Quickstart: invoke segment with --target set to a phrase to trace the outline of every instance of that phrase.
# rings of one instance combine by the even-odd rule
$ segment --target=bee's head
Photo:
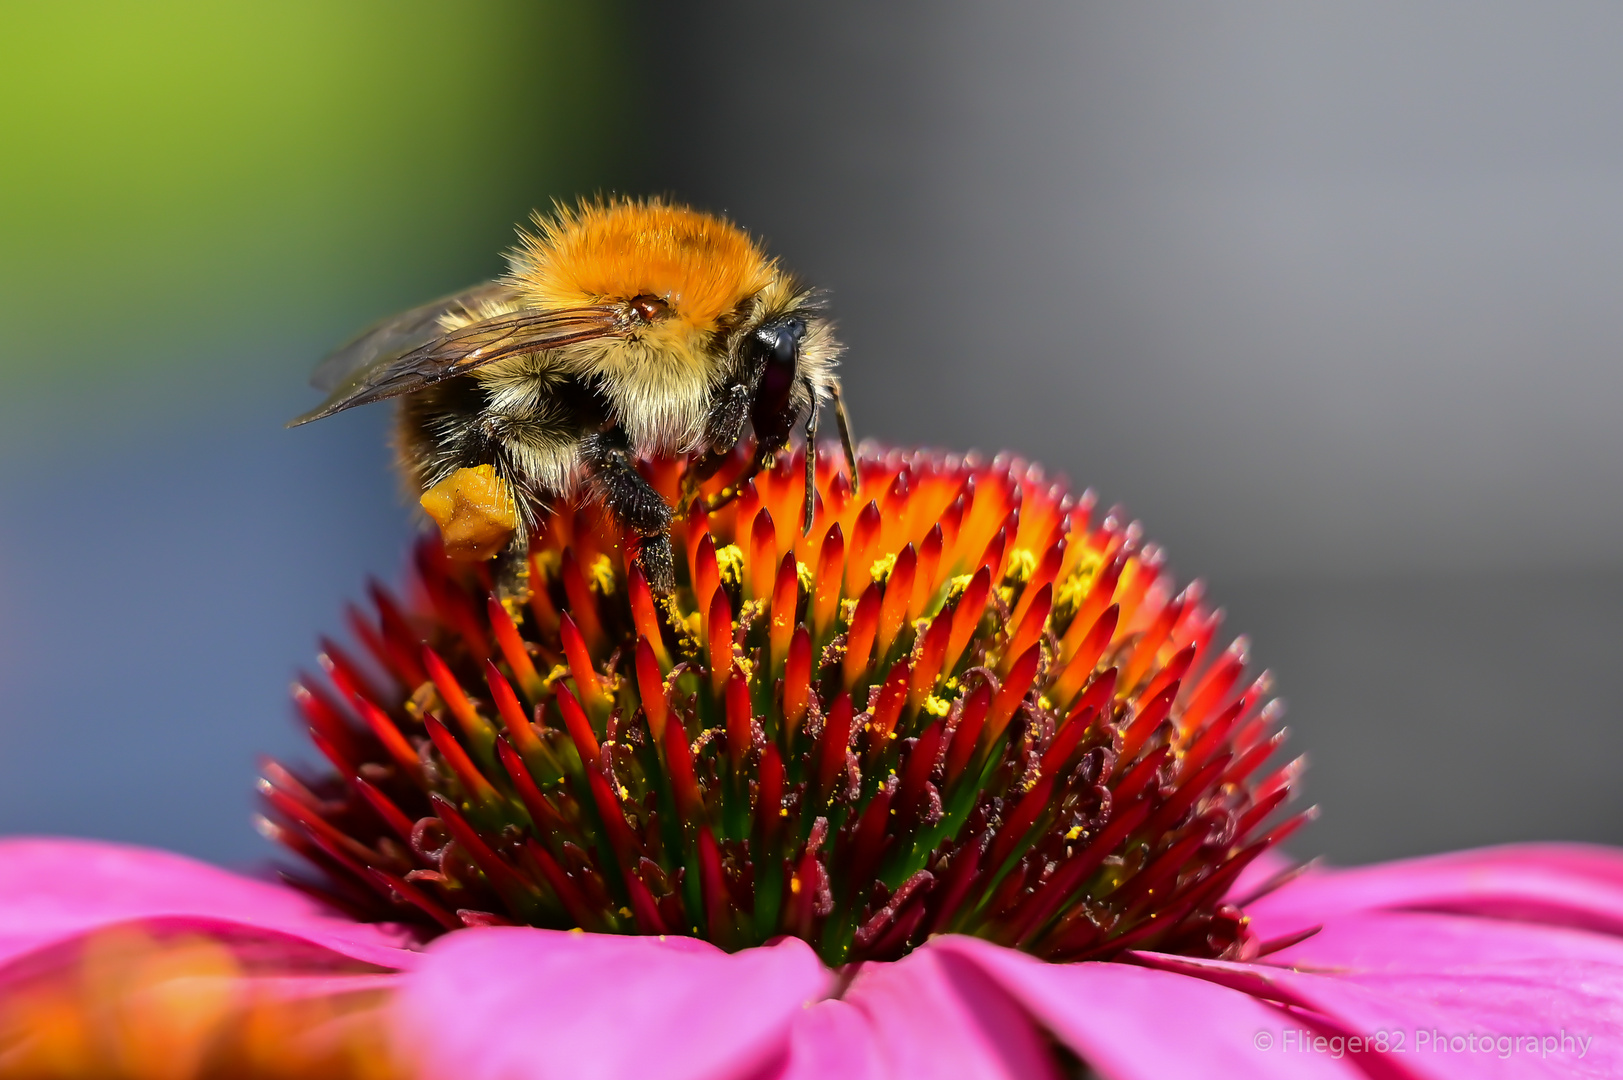
[[[751,421],[760,450],[769,453],[785,446],[795,425],[816,403],[829,397],[833,376],[833,367],[840,348],[832,333],[832,325],[812,293],[796,289],[779,304],[767,304],[739,342],[739,358],[744,376],[752,390]]]

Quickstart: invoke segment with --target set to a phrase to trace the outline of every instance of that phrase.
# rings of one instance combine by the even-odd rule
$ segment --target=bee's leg
[[[830,380],[829,389],[834,402],[837,420],[844,452],[848,464],[853,494],[860,488],[860,479],[857,464],[857,456],[852,439],[849,419],[843,401],[840,384],[837,380]]]
[[[774,455],[777,451],[767,452],[757,445],[756,450],[743,472],[726,487],[707,500],[703,500],[702,504],[706,512],[712,512],[725,506],[739,497],[745,484],[752,480],[762,469],[768,459]]]
[[[808,379],[803,381],[810,400],[805,425],[805,484],[803,526],[803,535],[810,535],[815,511],[816,490],[815,483],[817,451],[816,440],[818,425],[818,403],[815,388]]]
[[[723,389],[711,406],[705,420],[704,443],[706,450],[704,455],[690,464],[684,479],[682,505],[686,505],[696,497],[699,484],[713,475],[727,459],[742,436],[750,405],[749,388],[741,383]]]
[[[623,525],[640,537],[636,559],[652,589],[667,595],[675,589],[674,556],[668,533],[672,512],[661,496],[636,469],[628,439],[623,429],[617,426],[582,439],[581,456],[592,489]]]
[[[531,583],[528,539],[520,535],[496,556],[494,570],[495,595],[511,617],[518,621],[518,612],[531,598]]]

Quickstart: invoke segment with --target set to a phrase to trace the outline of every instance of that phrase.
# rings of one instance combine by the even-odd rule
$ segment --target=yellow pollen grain
[[[728,544],[715,551],[719,578],[724,585],[738,586],[742,584],[745,561],[742,551],[736,544]]]
[[[854,616],[858,600],[854,598],[846,598],[841,600],[839,611],[839,619],[841,623],[848,625]]]
[[[798,584],[801,592],[809,594],[813,591],[814,582],[811,569],[803,562],[796,560],[796,572]]]
[[[1029,581],[1037,566],[1037,557],[1030,549],[1018,547],[1010,550],[1007,568],[1003,579],[1005,583],[1022,584]]]
[[[896,554],[887,554],[874,561],[870,569],[870,576],[873,581],[880,584],[886,583],[894,568],[896,560]]]
[[[798,876],[791,877],[790,885],[791,893],[797,895],[801,892],[801,882]]]
[[[555,577],[560,569],[562,550],[548,548],[536,552],[532,555],[533,563],[533,573],[544,579],[551,579]]]
[[[1070,840],[1075,840],[1080,838],[1084,831],[1083,826],[1077,825],[1069,829],[1065,835],[1065,839]]]
[[[617,581],[613,563],[607,554],[599,554],[593,561],[586,574],[590,587],[601,595],[608,596],[614,593]]]
[[[1082,557],[1078,567],[1056,587],[1050,616],[1055,619],[1064,619],[1074,614],[1086,597],[1104,563],[1098,552],[1090,551]]]

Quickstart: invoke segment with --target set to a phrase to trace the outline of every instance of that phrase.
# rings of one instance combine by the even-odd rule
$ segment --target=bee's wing
[[[527,310],[499,315],[447,332],[437,331],[431,339],[412,347],[379,352],[336,387],[322,405],[289,423],[294,427],[357,406],[412,392],[507,357],[561,347],[623,333],[626,327],[620,308],[609,305],[590,305],[558,310]],[[380,327],[357,340],[357,346],[385,328]]]
[[[389,317],[371,325],[324,359],[311,375],[310,383],[316,389],[329,392],[348,382],[357,373],[381,359],[401,356],[441,336],[440,320],[444,315],[458,311],[475,312],[485,303],[503,303],[516,299],[518,293],[512,286],[500,281],[482,283]]]

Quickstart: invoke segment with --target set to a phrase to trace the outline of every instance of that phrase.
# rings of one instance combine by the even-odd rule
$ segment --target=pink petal
[[[1401,909],[1446,912],[1577,927],[1623,936],[1623,852],[1602,847],[1573,844],[1515,845],[1418,858],[1346,870],[1314,870],[1245,908],[1254,932],[1264,939],[1280,936],[1347,914],[1360,911]]]
[[[110,925],[134,921],[199,928],[227,936],[281,937],[362,962],[385,967],[404,967],[415,957],[399,935],[379,926],[357,923],[327,911],[307,897],[287,887],[249,879],[185,857],[156,850],[96,841],[69,839],[11,838],[0,841],[0,964]]]
[[[1588,932],[1446,915],[1378,913],[1332,921],[1321,935],[1268,959],[1285,966],[1234,964],[1142,953],[1140,961],[1321,1014],[1347,1034],[1368,1035],[1384,1031],[1395,1051],[1401,1038],[1404,1067],[1421,1076],[1623,1076],[1623,1048],[1614,1037],[1623,1027],[1623,945]],[[1464,1053],[1439,1051],[1438,1044],[1459,1035]],[[1490,1050],[1472,1049],[1472,1036],[1491,1039]]]
[[[1349,916],[1332,921],[1319,935],[1267,959],[1293,968],[1334,973],[1336,978],[1388,997],[1414,1002],[1466,1019],[1471,1026],[1456,1026],[1455,1031],[1500,1035],[1568,1033],[1599,1036],[1583,1056],[1561,1055],[1598,1075],[1623,1075],[1623,1049],[1611,1034],[1623,1029],[1623,941],[1585,931],[1457,916],[1393,912]]]
[[[799,938],[731,954],[694,939],[586,934],[514,927],[461,930],[436,940],[404,983],[393,1014],[399,1038],[420,1055],[423,1075],[475,1080],[643,1080],[654,1076],[676,1080],[726,1080],[755,1074],[786,1054],[791,1029],[806,1007],[823,996],[833,976]]]
[[[1346,1078],[1366,1075],[1348,1060],[1324,1054],[1290,1055],[1283,1051],[1278,1039],[1285,1028],[1302,1026],[1282,1010],[1241,993],[1192,977],[1116,963],[1053,964],[976,939],[952,936],[935,940],[920,952],[947,952],[968,960],[993,979],[1035,1019],[1108,1080],[1163,1080],[1168,1077],[1237,1078]]]
[[[1262,852],[1244,868],[1230,887],[1226,895],[1230,899],[1245,899],[1268,882],[1298,865],[1297,861],[1274,849],[1267,849]]]
[[[893,963],[869,964],[860,970],[843,999],[866,1015],[887,1071],[883,1075],[901,1080],[956,1080],[960,1078],[1030,1080],[1058,1075],[1042,1037],[1016,1002],[972,962],[950,950],[926,946]]]
[[[873,1027],[864,1012],[845,1001],[832,999],[819,1002],[802,1012],[796,1019],[790,1033],[788,1056],[771,1080],[885,1080],[888,1074]]]
[[[1384,971],[1434,971],[1469,965],[1494,965],[1526,961],[1549,962],[1579,960],[1608,964],[1623,970],[1623,940],[1582,930],[1444,914],[1401,912],[1369,912],[1342,916],[1328,922],[1318,934],[1264,959],[1270,965],[1341,972]]]

